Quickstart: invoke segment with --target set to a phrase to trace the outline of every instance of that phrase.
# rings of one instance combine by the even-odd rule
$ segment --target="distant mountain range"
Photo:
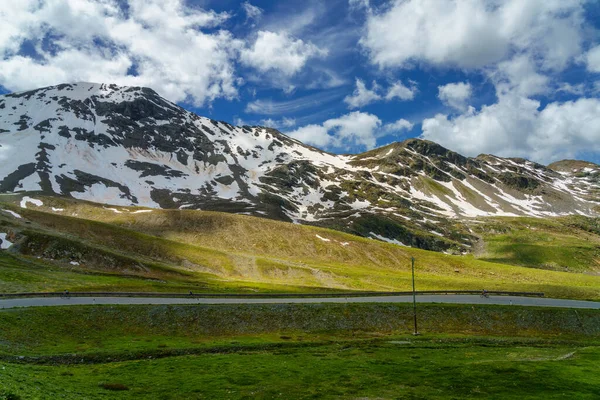
[[[236,126],[196,115],[162,98],[149,88],[77,82],[0,96],[0,193],[31,192],[70,197],[113,205],[133,205],[172,209],[199,209],[240,213],[305,224],[323,226],[394,243],[438,251],[467,252],[477,240],[462,219],[489,216],[529,216],[544,217],[573,214],[600,216],[600,166],[589,162],[566,160],[545,166],[522,159],[482,155],[470,159],[430,141],[411,139],[355,155],[334,155],[304,144],[268,127]]]

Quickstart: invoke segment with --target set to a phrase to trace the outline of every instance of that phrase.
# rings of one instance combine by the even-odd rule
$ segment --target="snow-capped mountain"
[[[567,161],[555,164],[553,169],[526,160],[501,158],[490,155],[467,158],[431,142],[415,139],[393,144],[358,155],[333,155],[308,146],[267,127],[240,127],[198,116],[162,98],[151,89],[79,82],[0,96],[0,192],[39,192],[116,205],[134,205],[151,207],[229,211],[336,228],[374,238],[430,249],[465,251],[475,239],[464,226],[455,223],[456,219],[484,216],[530,215],[539,217],[572,214],[596,216],[600,213],[600,167],[590,163],[575,167]]]

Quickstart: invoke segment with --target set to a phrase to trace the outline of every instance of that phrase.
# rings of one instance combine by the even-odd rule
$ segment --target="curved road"
[[[68,299],[63,299],[59,297],[29,298],[5,299],[0,300],[0,309],[4,309],[20,307],[47,306],[80,305],[110,305],[121,304],[126,305],[143,304],[150,305],[173,304],[280,304],[299,303],[303,304],[311,303],[412,303],[412,296],[369,296],[371,297],[305,298],[158,298],[136,297],[72,297]],[[417,303],[485,304],[573,308],[600,309],[600,302],[544,298],[505,296],[491,296],[487,298],[483,298],[477,295],[417,295]]]

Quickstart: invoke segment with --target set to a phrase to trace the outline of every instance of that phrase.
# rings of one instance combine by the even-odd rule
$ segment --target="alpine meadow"
[[[52,399],[599,399],[600,393],[600,7],[592,0],[311,0],[304,2],[185,0],[24,0],[0,5],[0,400]]]

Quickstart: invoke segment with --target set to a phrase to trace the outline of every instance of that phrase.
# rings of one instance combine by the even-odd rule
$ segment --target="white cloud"
[[[420,64],[444,68],[475,69],[487,76],[495,86],[498,103],[482,107],[479,111],[467,106],[472,93],[472,87],[464,82],[439,87],[439,97],[442,102],[462,112],[460,116],[452,117],[440,114],[423,121],[423,136],[470,155],[486,152],[509,156],[519,155],[542,161],[573,155],[582,150],[598,151],[598,145],[590,140],[591,136],[600,144],[597,99],[582,99],[569,103],[550,103],[540,111],[540,102],[530,99],[531,96],[546,95],[555,90],[580,95],[586,91],[584,84],[568,85],[554,79],[573,62],[584,59],[590,72],[600,68],[600,47],[591,49],[585,57],[581,57],[584,40],[588,35],[584,21],[584,0],[446,0],[392,0],[388,6],[372,9],[368,12],[365,30],[360,42],[370,58],[370,62],[382,68],[412,68]]]
[[[406,86],[400,81],[395,81],[387,90],[387,92],[384,97],[381,93],[382,89],[374,80],[371,89],[368,89],[362,79],[356,78],[356,86],[354,91],[351,95],[344,97],[344,102],[348,104],[349,109],[359,108],[384,99],[390,101],[396,98],[404,101],[413,99],[417,91],[418,91],[415,85],[410,88]]]
[[[296,120],[293,118],[287,118],[283,117],[281,121],[281,126],[289,128],[290,127],[292,127],[296,125]]]
[[[375,147],[377,138],[380,134],[381,120],[376,116],[372,114],[355,111],[337,118],[327,120],[321,125],[308,125],[297,129],[286,134],[305,143],[326,148],[349,149],[355,146],[359,146],[371,149]]]
[[[586,58],[587,69],[592,72],[600,73],[600,45],[597,45],[588,51],[585,58]]]
[[[501,61],[510,52],[528,52],[535,55],[543,69],[561,69],[581,51],[583,24],[583,2],[579,0],[509,0],[501,2],[488,0],[396,0],[381,12],[368,14],[365,33],[360,42],[370,54],[371,62],[382,67],[409,67],[415,62],[425,62],[436,65],[448,65],[469,68],[479,68]]]
[[[246,1],[241,5],[246,15],[246,21],[253,20],[259,20],[263,14],[263,10],[260,8],[251,4],[249,3],[251,2]]]
[[[424,120],[422,126],[422,137],[439,143],[469,156],[474,156],[480,153],[487,153],[512,157],[519,156],[546,163],[560,159],[576,157],[579,152],[600,152],[600,100],[587,98],[561,103],[556,102],[548,104],[545,108],[540,110],[540,102],[514,94],[500,96],[497,104],[482,107],[480,111],[470,108],[468,112],[455,118],[440,114],[432,118]]]
[[[327,55],[327,50],[321,49],[312,43],[307,43],[299,39],[294,39],[285,32],[259,31],[256,39],[251,47],[243,49],[241,53],[241,61],[245,64],[255,68],[262,73],[266,73],[270,71],[277,71],[288,77],[293,75],[300,71],[309,59],[315,57],[322,57]]]
[[[400,133],[404,131],[409,131],[413,129],[414,124],[405,119],[400,119],[392,123],[385,124],[383,127],[383,131],[386,133],[391,134],[395,133],[396,134]]]
[[[467,108],[467,102],[470,98],[472,94],[472,88],[469,82],[460,82],[456,83],[450,83],[442,86],[438,86],[438,98],[445,104],[460,111],[465,111]]]
[[[404,101],[413,99],[417,91],[416,86],[412,85],[410,88],[404,85],[401,81],[397,81],[392,84],[389,88],[387,93],[385,97],[387,101],[397,98]]]
[[[239,126],[250,125],[249,123],[241,118],[238,117],[234,117],[233,121],[234,125]]]
[[[301,141],[303,143],[316,146],[320,148],[325,148],[331,146],[334,140],[334,138],[328,134],[328,129],[321,125],[310,124],[299,128],[291,132],[288,132],[287,135]]]
[[[376,147],[377,143],[377,139],[387,135],[397,135],[404,132],[409,131],[413,128],[413,124],[405,119],[400,119],[391,123],[385,124],[376,116],[369,113],[354,111],[337,118],[327,120],[321,125],[317,125],[313,124],[301,127],[286,134],[308,144],[323,148],[348,150],[358,147],[369,149]]]
[[[241,44],[226,31],[213,29],[225,21],[229,15],[188,7],[181,0],[129,0],[127,13],[121,7],[122,3],[116,0],[93,1],[89,0],[26,0],[4,4],[0,13],[0,84],[10,90],[22,90],[64,82],[81,81],[107,82],[128,85],[150,86],[172,101],[190,100],[198,106],[219,98],[236,98],[239,79],[235,75],[233,61]],[[33,43],[38,54],[34,57],[19,54],[20,46],[26,41]],[[131,71],[132,66],[138,71],[134,75]]]
[[[260,125],[276,129],[289,128],[294,127],[296,124],[296,120],[292,118],[287,118],[285,117],[280,120],[275,120],[271,118],[265,119],[260,120]]]
[[[347,96],[344,98],[344,102],[347,103],[350,109],[362,107],[372,103],[381,99],[381,96],[376,92],[378,89],[376,82],[373,82],[372,88],[373,89],[369,90],[361,79],[356,78],[356,87],[352,95]]]
[[[278,124],[278,122],[270,118],[266,119],[264,119],[260,121],[260,125],[272,128],[277,128]]]
[[[358,145],[363,145],[368,149],[376,147],[376,137],[377,129],[381,126],[381,122],[379,118],[372,114],[355,111],[338,118],[325,121],[323,125],[328,131],[333,131],[336,140],[334,143],[336,147],[344,147],[349,148],[351,144]]]
[[[530,56],[526,55],[519,55],[509,60],[499,63],[496,70],[489,74],[496,87],[497,91],[501,93],[515,92],[520,95],[527,96],[539,95],[548,92],[549,88],[549,77],[536,72],[536,67]]]
[[[585,94],[586,90],[586,88],[584,84],[577,84],[573,85],[565,82],[566,83],[561,83],[557,86],[556,91],[558,92],[562,92],[573,95],[581,96]]]

